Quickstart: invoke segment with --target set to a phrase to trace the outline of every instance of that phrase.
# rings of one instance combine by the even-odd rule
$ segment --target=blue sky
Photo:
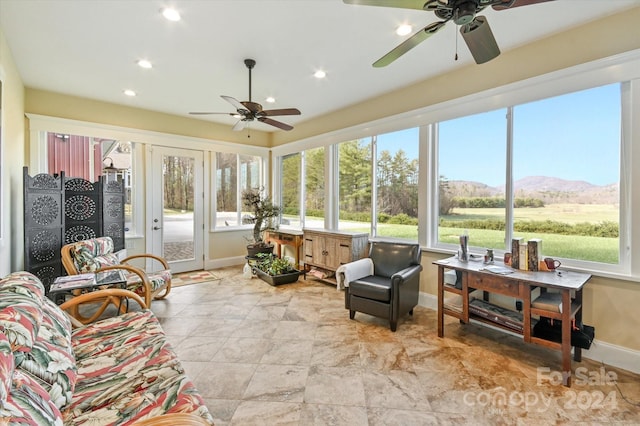
[[[514,110],[514,176],[516,180],[528,176],[549,176],[572,180],[583,180],[599,186],[619,182],[620,144],[620,84],[609,85],[516,106]],[[451,180],[468,180],[482,182],[492,186],[503,185],[505,180],[506,148],[506,108],[494,111],[442,122],[439,129],[440,139],[440,174]],[[418,158],[417,138],[418,128],[414,128],[378,136],[379,150],[387,149],[392,152],[402,148],[409,158]]]

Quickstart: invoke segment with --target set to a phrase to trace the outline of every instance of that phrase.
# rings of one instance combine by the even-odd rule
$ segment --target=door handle
[[[157,230],[161,229],[161,227],[155,226],[154,225],[153,230]]]

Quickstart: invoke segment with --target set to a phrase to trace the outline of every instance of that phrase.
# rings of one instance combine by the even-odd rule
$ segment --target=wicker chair
[[[123,270],[127,280],[126,288],[130,290],[144,298],[145,305],[150,308],[152,300],[165,298],[171,290],[171,272],[165,259],[151,254],[141,254],[129,256],[120,260],[114,252],[113,240],[109,237],[100,237],[68,244],[61,247],[61,254],[63,266],[69,275],[118,269]],[[161,269],[153,273],[127,263],[134,259],[154,259],[154,265],[159,265]]]

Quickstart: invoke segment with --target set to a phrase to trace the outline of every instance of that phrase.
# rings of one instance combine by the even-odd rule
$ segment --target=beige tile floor
[[[390,331],[385,321],[360,313],[351,321],[344,307],[344,294],[333,286],[312,280],[272,287],[258,279],[243,279],[240,266],[215,271],[221,280],[175,288],[165,301],[155,301],[152,306],[190,376],[203,396],[218,425],[361,425],[498,424],[640,424],[640,376],[588,360],[573,365],[574,370],[582,366],[582,384],[574,376],[574,387],[567,388],[549,381],[560,365],[560,352],[523,343],[519,338],[478,325],[463,325],[454,319],[446,319],[445,338],[437,338],[435,311],[417,306],[414,315],[401,321],[395,334]],[[616,380],[611,384],[602,373],[601,367]]]

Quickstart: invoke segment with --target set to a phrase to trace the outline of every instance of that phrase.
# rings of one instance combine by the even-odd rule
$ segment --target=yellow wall
[[[25,111],[29,113],[75,120],[98,123],[170,134],[175,134],[206,139],[238,143],[266,147],[270,145],[270,133],[252,130],[251,139],[247,138],[246,132],[235,132],[231,130],[231,126],[200,120],[104,102],[35,89],[26,88],[26,96]]]
[[[0,28],[0,77],[3,83],[2,88],[2,148],[1,155],[2,191],[1,208],[2,224],[0,246],[0,276],[4,276],[8,272],[21,269],[23,264],[22,260],[23,244],[22,168],[26,163],[26,139],[24,112],[24,86],[6,42],[4,35]]]

